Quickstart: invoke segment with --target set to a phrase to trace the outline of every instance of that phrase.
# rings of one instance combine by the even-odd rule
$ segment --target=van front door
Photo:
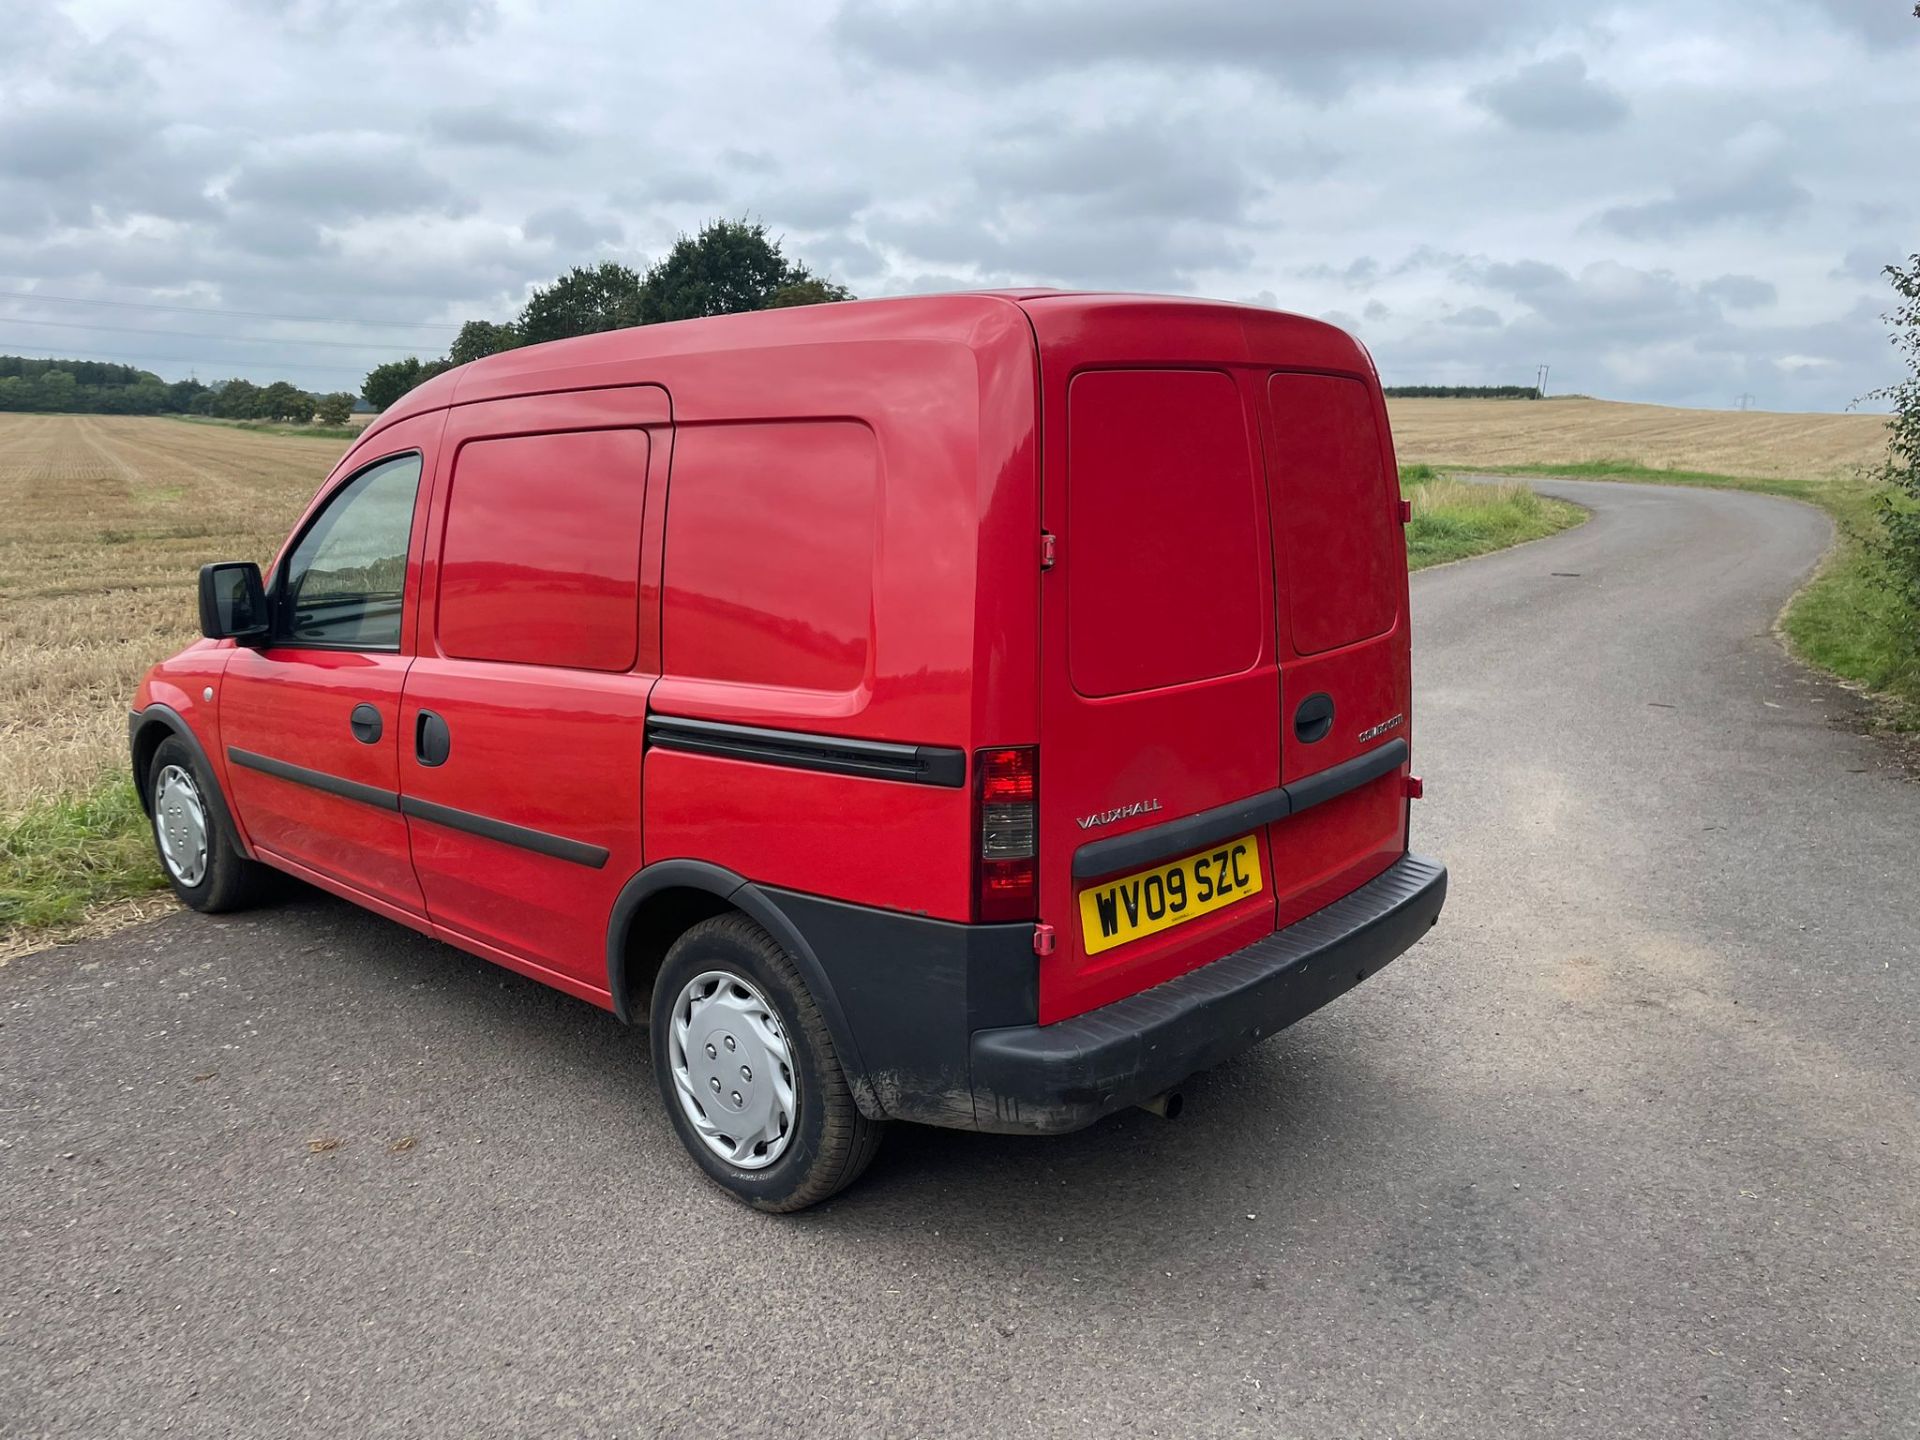
[[[406,624],[416,603],[417,566],[424,540],[432,458],[443,411],[401,422],[384,432],[379,457],[351,471],[316,504],[277,564],[268,586],[272,630],[265,646],[236,650],[219,685],[218,716],[229,797],[254,847],[314,879],[415,918],[423,914],[423,898],[412,867],[406,825],[398,809],[400,698],[408,666]]]
[[[407,676],[400,720],[402,806],[429,918],[494,958],[589,999],[606,995],[605,935],[614,900],[641,863],[641,782],[646,706],[659,666],[659,548],[672,433],[666,391],[643,385],[460,406],[447,425],[445,478],[430,520],[415,661]]]

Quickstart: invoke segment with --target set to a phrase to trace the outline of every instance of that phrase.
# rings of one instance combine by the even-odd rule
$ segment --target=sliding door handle
[[[416,717],[416,759],[421,766],[434,767],[444,764],[450,753],[450,732],[444,719],[432,711],[421,709]]]

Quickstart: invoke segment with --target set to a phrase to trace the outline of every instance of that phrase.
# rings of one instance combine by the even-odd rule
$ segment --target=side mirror
[[[203,566],[199,573],[198,591],[201,629],[204,636],[213,639],[233,639],[244,645],[257,644],[265,640],[268,633],[268,614],[261,572],[254,562],[222,562]]]

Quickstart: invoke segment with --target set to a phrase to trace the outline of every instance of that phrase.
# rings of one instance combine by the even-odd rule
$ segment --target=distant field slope
[[[1388,401],[1399,462],[1452,466],[1540,465],[1600,461],[1625,461],[1653,467],[1779,479],[1824,479],[1885,457],[1886,417],[1862,414],[1800,414],[1693,410],[1575,398],[1537,401],[1399,398]]]

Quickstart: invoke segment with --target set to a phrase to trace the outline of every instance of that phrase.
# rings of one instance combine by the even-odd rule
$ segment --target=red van
[[[1403,518],[1382,396],[1367,353],[1339,329],[1294,315],[1181,299],[1023,291],[856,302],[623,330],[498,354],[430,380],[369,426],[324,485],[264,580],[252,563],[208,565],[199,577],[203,639],[149,673],[131,714],[132,769],[174,890],[200,911],[242,905],[270,866],[650,1027],[654,1070],[673,1126],[708,1175],[755,1207],[792,1211],[830,1196],[860,1174],[890,1118],[997,1132],[1066,1132],[1136,1102],[1165,1110],[1172,1087],[1308,1014],[1398,956],[1438,919],[1446,870],[1409,851],[1409,640]]]

